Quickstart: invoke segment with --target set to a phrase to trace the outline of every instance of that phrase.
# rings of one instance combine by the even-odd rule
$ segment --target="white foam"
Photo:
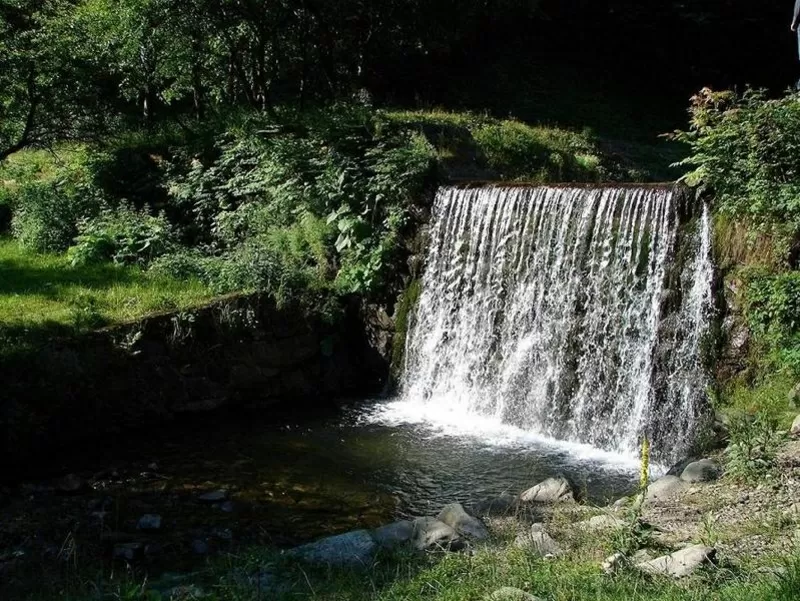
[[[460,404],[442,399],[434,403],[410,400],[396,399],[374,405],[363,417],[366,421],[390,427],[397,427],[409,424],[417,426],[417,433],[421,436],[463,439],[505,452],[545,450],[554,454],[563,453],[578,462],[587,462],[602,464],[603,468],[633,474],[639,469],[640,463],[638,457],[606,451],[587,444],[558,440],[534,431],[526,430],[503,422],[498,418],[464,411]],[[651,474],[660,474],[664,468],[654,465]]]

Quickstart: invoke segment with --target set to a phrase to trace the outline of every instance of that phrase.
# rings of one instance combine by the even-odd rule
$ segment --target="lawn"
[[[152,312],[184,309],[212,298],[212,293],[197,281],[180,281],[163,277],[153,277],[137,267],[124,267],[108,264],[73,267],[66,255],[30,253],[10,238],[0,238],[0,332],[46,329],[82,330],[137,318]]]

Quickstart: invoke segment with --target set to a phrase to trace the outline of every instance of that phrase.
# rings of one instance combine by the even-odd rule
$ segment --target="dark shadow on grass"
[[[36,295],[48,298],[58,298],[64,287],[78,286],[93,290],[104,290],[120,284],[129,284],[137,279],[135,272],[112,265],[97,265],[85,267],[44,267],[33,264],[25,260],[7,259],[0,259],[0,295]]]

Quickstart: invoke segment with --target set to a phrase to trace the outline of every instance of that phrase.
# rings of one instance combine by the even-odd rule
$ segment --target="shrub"
[[[23,161],[7,170],[14,182],[6,187],[6,201],[12,208],[12,234],[27,248],[37,251],[62,251],[67,249],[77,234],[79,221],[97,214],[103,203],[102,195],[92,182],[89,154],[84,150],[67,150],[56,159],[45,160],[36,154],[27,162]]]
[[[800,100],[795,93],[771,101],[763,90],[748,90],[740,95],[730,91],[720,92],[704,89],[692,98],[690,130],[676,133],[674,137],[689,144],[692,155],[680,164],[694,168],[686,177],[688,184],[714,191],[716,209],[723,213],[748,220],[758,227],[779,232],[785,251],[800,228]]]
[[[726,450],[726,472],[728,476],[737,481],[744,482],[753,482],[763,479],[772,474],[776,465],[776,457],[783,442],[784,436],[775,418],[764,412],[759,412],[754,415],[743,413],[734,416],[729,426],[730,443]]]
[[[145,211],[138,211],[126,205],[113,209],[105,208],[95,217],[81,220],[78,225],[78,234],[75,240],[75,245],[68,250],[73,265],[82,265],[110,261],[119,264],[132,264],[147,265],[156,258],[169,252],[174,246],[174,235],[171,226],[162,213],[154,217]]]
[[[746,284],[744,292],[744,307],[750,329],[768,350],[767,363],[775,369],[784,370],[793,374],[800,374],[800,272],[794,271],[774,274],[761,270],[748,270],[743,273],[743,280]]]
[[[393,275],[389,258],[398,252],[408,210],[421,193],[433,166],[434,151],[424,138],[362,107],[339,106],[323,111],[285,115],[282,122],[249,121],[243,128],[220,137],[206,160],[184,158],[184,170],[179,163],[171,167],[170,196],[182,213],[192,215],[191,241],[205,245],[207,258],[202,267],[208,281],[218,290],[248,289],[267,290],[283,297],[308,285],[310,291],[328,288],[348,292],[377,293]]]

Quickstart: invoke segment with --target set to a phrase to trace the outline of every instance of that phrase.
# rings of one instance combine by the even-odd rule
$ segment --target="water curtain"
[[[435,202],[421,298],[407,343],[404,395],[409,400],[443,404],[460,413],[480,414],[563,440],[586,443],[611,451],[634,454],[644,433],[651,438],[657,458],[676,459],[693,442],[700,418],[706,410],[706,376],[700,354],[712,310],[710,220],[707,207],[701,209],[678,187],[489,187],[440,189]]]

